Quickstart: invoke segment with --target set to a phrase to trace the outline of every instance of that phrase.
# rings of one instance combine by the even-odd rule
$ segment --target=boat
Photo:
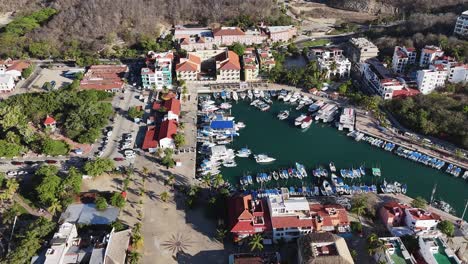
[[[237,122],[236,124],[235,122],[235,127],[239,129],[245,128],[246,127],[245,123],[241,122]]]
[[[326,102],[318,100],[320,101],[318,101],[314,103],[309,106],[308,111],[312,113],[317,111],[322,108],[325,104],[325,103]]]
[[[324,180],[322,184],[322,187],[320,189],[323,195],[325,196],[329,196],[333,194],[332,188],[330,184],[327,180]]]
[[[234,92],[233,90],[232,95],[233,100],[238,101],[239,97],[238,98],[238,94],[235,90]]]
[[[434,200],[433,204],[431,205],[447,213],[454,214],[455,212],[454,208],[448,203],[442,200]]]
[[[299,103],[299,104],[296,108],[297,111],[301,110],[305,105],[303,103]]]
[[[247,96],[251,101],[253,98],[253,94],[251,90],[247,90]]]
[[[262,111],[268,111],[270,109],[270,105],[269,105],[265,103],[263,104],[261,104],[257,107]]]
[[[288,179],[289,178],[289,174],[288,174],[287,170],[282,170],[281,172],[281,176],[282,175],[284,179]]]
[[[316,196],[318,196],[320,194],[319,187],[318,186],[314,186],[314,190],[313,194]]]
[[[219,107],[219,108],[224,109],[228,110],[226,109],[231,109],[232,107],[233,106],[229,103],[226,102],[222,103]]]
[[[269,163],[274,161],[277,159],[268,156],[264,154],[257,154],[259,155],[254,155],[254,157],[257,163]]]
[[[251,150],[245,147],[243,148],[242,148],[239,150],[238,151],[236,154],[237,157],[249,157],[251,154]]]
[[[295,121],[294,125],[296,126],[300,126],[305,118],[308,116],[304,114],[301,114],[300,116],[295,119]]]
[[[245,99],[247,95],[245,92],[241,92],[240,91],[239,96],[242,100],[246,100]]]
[[[289,92],[283,99],[284,102],[288,102],[291,98],[292,96],[292,92]]]
[[[253,95],[255,98],[259,98],[260,97],[260,93],[259,90],[255,89],[254,88]]]
[[[381,177],[379,176],[381,176],[381,172],[380,168],[372,168],[372,174],[375,176]]]
[[[260,90],[259,93],[259,97],[264,98],[265,96],[265,94],[263,90]]]
[[[280,100],[285,100],[283,99],[287,96],[288,92],[287,91],[283,89],[284,90],[281,90],[278,94],[278,95],[277,99]]]
[[[264,100],[264,102],[268,104],[272,104],[274,102],[269,98],[265,97],[263,100]]]
[[[336,172],[336,168],[333,162],[331,162],[330,161],[329,166],[331,172]]]
[[[332,184],[336,187],[342,187],[344,184],[343,179],[342,179],[335,174],[333,172],[331,175]]]
[[[220,95],[221,99],[226,100],[227,94],[227,92],[223,90],[224,91],[221,91]]]
[[[252,106],[256,106],[260,104],[262,102],[258,99],[256,99],[249,104]]]
[[[277,116],[279,120],[283,120],[288,118],[290,113],[288,110],[282,110]]]
[[[271,91],[270,92],[270,96],[272,97],[276,97],[277,95],[277,91],[273,90]]]
[[[236,167],[237,165],[237,163],[233,160],[227,160],[223,162],[223,166],[226,167]]]
[[[272,174],[273,179],[278,180],[279,180],[279,173],[275,171],[274,171],[270,174]]]
[[[301,126],[302,127],[300,128],[305,129],[311,126],[313,119],[312,121],[312,117],[308,116],[302,121]]]
[[[298,92],[295,92],[291,97],[289,100],[290,103],[293,104],[297,102],[301,96],[302,95]]]
[[[302,178],[307,177],[307,173],[305,168],[304,165],[300,164],[296,162],[296,164],[295,162],[296,168],[299,173],[301,177],[299,178]]]
[[[364,176],[366,175],[365,168],[364,166],[360,166],[359,169],[361,175]]]

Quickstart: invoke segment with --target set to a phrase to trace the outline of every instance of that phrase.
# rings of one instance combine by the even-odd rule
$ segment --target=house
[[[262,28],[268,35],[269,38],[271,42],[287,42],[291,39],[297,35],[297,30],[294,26],[290,25],[288,26],[267,26]]]
[[[213,33],[215,44],[219,46],[229,46],[237,42],[238,43],[246,45],[259,44],[263,43],[267,39],[267,35],[261,31],[255,30],[250,30],[244,31],[238,27],[219,27],[221,28],[213,29]]]
[[[437,226],[441,219],[439,215],[419,208],[405,208],[405,220],[406,226],[416,233],[423,232],[431,230],[435,230]]]
[[[393,201],[384,204],[379,210],[379,215],[381,220],[383,224],[387,226],[388,228],[401,226],[405,225],[405,209],[410,208],[408,205],[400,203]]]
[[[210,28],[204,27],[188,27],[181,25],[176,25],[174,28],[174,39],[179,42],[179,41],[183,39],[187,39],[193,36],[206,37],[212,37],[212,31]]]
[[[131,236],[131,229],[122,230],[117,232],[113,229],[109,235],[108,239],[106,240],[107,244],[103,247],[99,248],[95,248],[92,253],[89,264],[125,264],[126,258]]]
[[[448,77],[448,81],[452,83],[468,83],[468,64],[458,63],[456,63],[451,65],[449,70]]]
[[[209,49],[213,49],[213,45],[215,45],[215,41],[212,35],[210,36],[201,36],[195,35],[197,36],[189,36],[191,37],[181,39],[179,43],[180,48],[189,51],[205,50]]]
[[[243,58],[243,65],[244,71],[245,81],[255,81],[260,79],[260,71],[259,62],[255,53],[255,52],[254,48],[247,48],[244,53]]]
[[[361,77],[363,84],[369,88],[384,99],[392,99],[395,92],[402,90],[405,88],[402,82],[395,77],[382,63],[375,58],[369,59],[364,62],[360,64],[360,69]]]
[[[429,66],[429,69],[419,70],[417,73],[417,80],[418,88],[422,94],[429,94],[437,88],[444,86],[447,79],[448,79],[449,70],[441,64],[437,64],[435,65],[433,64]]]
[[[9,64],[5,71],[5,73],[11,75],[16,80],[20,80],[22,77],[22,72],[31,65],[31,63],[27,61],[21,60],[14,60]]]
[[[48,115],[47,115],[43,123],[43,124],[46,129],[51,129],[49,130],[54,131],[56,128],[56,120],[52,117]]]
[[[273,264],[279,264],[281,263],[280,254],[277,252],[260,252],[258,253],[237,253],[229,255],[228,264],[260,264],[264,263]]]
[[[228,215],[230,232],[234,234],[234,241],[239,241],[251,235],[258,233],[271,232],[271,222],[267,206],[265,201],[260,199],[254,200],[250,194],[246,195],[239,194],[229,198],[228,203]]]
[[[147,130],[145,133],[145,135],[144,140],[142,145],[142,149],[151,153],[157,152],[156,151],[158,146],[157,133],[156,126],[147,126]]]
[[[261,75],[265,77],[269,71],[275,67],[275,60],[269,47],[266,47],[262,48],[258,48],[257,51],[258,60],[260,65],[260,71]]]
[[[199,75],[201,70],[201,58],[196,55],[193,53],[188,53],[186,58],[181,58],[179,63],[176,65],[176,69],[175,70],[177,75],[177,79],[180,80],[191,81],[195,81],[199,79]]]
[[[418,240],[419,248],[419,252],[422,257],[426,263],[433,264],[443,264],[448,263],[457,264],[461,264],[462,262],[455,253],[447,244],[441,237],[433,236],[419,236]]]
[[[319,69],[326,72],[326,78],[330,78],[332,75],[341,78],[345,77],[349,77],[351,68],[351,63],[343,54],[343,50],[336,48],[313,48],[309,50],[307,55],[308,59],[317,61]]]
[[[164,119],[167,120],[174,120],[177,122],[178,122],[180,114],[181,105],[180,100],[179,100],[175,98],[171,98],[171,99],[165,101],[163,106],[167,113]]]
[[[416,60],[416,52],[414,48],[409,48],[397,46],[394,49],[394,51],[392,59],[392,68],[394,72],[399,73],[403,73],[409,64],[415,64]]]
[[[420,67],[424,67],[429,65],[432,64],[435,59],[444,55],[444,51],[440,50],[442,49],[436,46],[431,46],[427,45],[421,50],[421,54],[419,64]]]
[[[467,37],[468,35],[468,10],[466,10],[458,17],[454,28],[454,34],[458,35],[462,37]]]
[[[310,263],[319,264],[355,264],[348,248],[345,240],[341,237],[328,232],[322,232],[320,233],[310,233],[300,237],[297,241],[298,251],[298,264],[306,264]]]
[[[216,56],[216,80],[219,82],[240,82],[240,74],[241,68],[240,64],[239,57],[236,53],[232,51],[226,50],[226,51]]]
[[[347,46],[346,47],[347,57],[350,58],[351,62],[355,63],[359,63],[364,62],[369,59],[377,57],[379,52],[377,46],[365,38],[351,38]]]
[[[147,57],[147,67],[142,68],[141,70],[142,86],[146,89],[153,87],[160,90],[165,87],[171,90],[172,86],[172,64],[174,57],[173,53],[171,52],[156,53],[152,51],[149,51]]]
[[[173,120],[166,120],[161,123],[158,135],[158,146],[161,148],[175,148],[174,137],[177,132],[177,122]]]
[[[0,74],[0,93],[12,92],[14,90],[15,86],[14,78],[12,75],[6,74]]]
[[[123,89],[125,84],[123,80],[128,72],[128,67],[125,65],[94,65],[90,66],[80,82],[81,89],[89,89],[106,91],[111,92],[115,92],[119,91]]]
[[[345,208],[340,205],[324,205],[317,203],[309,203],[310,213],[313,220],[313,228],[315,232],[320,232],[324,231],[335,232],[333,231],[342,232],[350,232],[350,222]]]
[[[382,237],[378,239],[384,243],[384,250],[379,250],[374,254],[374,258],[377,263],[383,263],[387,264],[400,263],[415,264],[417,263],[415,259],[409,252],[404,245],[402,241],[399,237]]]
[[[66,254],[72,247],[77,247],[80,243],[80,239],[75,224],[65,222],[60,226],[58,231],[54,234],[52,239],[50,243],[51,245],[46,252],[44,264],[48,264],[77,263],[78,255],[76,254]]]

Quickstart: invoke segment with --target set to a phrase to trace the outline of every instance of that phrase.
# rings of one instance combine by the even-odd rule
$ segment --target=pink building
[[[213,30],[213,34],[216,45],[224,45],[229,46],[236,42],[246,45],[260,44],[267,40],[267,35],[261,31],[253,30],[243,31],[237,27],[222,27],[217,29]]]
[[[264,28],[265,32],[269,35],[270,40],[273,42],[277,42],[281,41],[286,42],[290,40],[292,38],[297,35],[297,29],[293,26],[268,26]]]

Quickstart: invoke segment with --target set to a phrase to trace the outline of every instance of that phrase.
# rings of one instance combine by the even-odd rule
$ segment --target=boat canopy
[[[211,122],[210,127],[213,129],[233,129],[234,127],[234,121],[219,120],[215,120]]]

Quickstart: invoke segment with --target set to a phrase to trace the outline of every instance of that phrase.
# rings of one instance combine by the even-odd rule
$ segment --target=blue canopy
[[[221,120],[216,120],[211,122],[210,127],[213,129],[233,129],[234,127],[234,123],[233,121]]]

